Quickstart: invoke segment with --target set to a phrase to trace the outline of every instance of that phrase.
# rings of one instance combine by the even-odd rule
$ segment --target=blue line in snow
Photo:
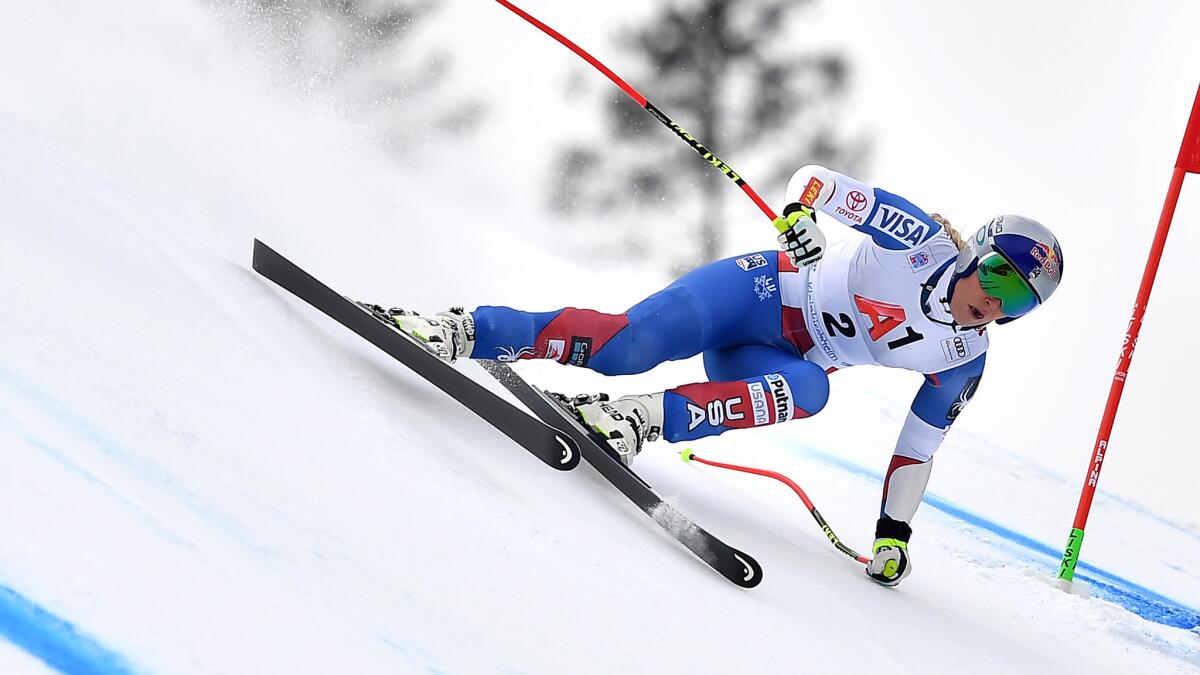
[[[0,635],[50,667],[63,673],[86,675],[123,675],[135,672],[123,657],[101,645],[80,631],[73,625],[53,615],[9,588],[0,585]]]
[[[0,585],[0,638],[5,639],[51,668],[64,673],[90,675],[122,675],[135,672],[125,658],[103,646],[79,630],[76,626],[44,609],[10,588]],[[63,460],[62,454],[24,435],[13,421],[5,419],[25,439],[88,480],[96,481],[95,477]],[[0,370],[0,384],[8,384],[18,388],[18,393],[29,396],[36,402],[42,402],[42,398],[29,388],[25,388],[5,371]],[[7,417],[4,410],[0,407],[0,416]]]
[[[1200,626],[1200,613],[1141,585],[1081,561],[1077,565],[1076,577],[1090,584],[1094,593],[1150,621],[1178,628],[1193,630]],[[1061,560],[1062,550],[1038,541],[959,507],[949,501],[927,492],[922,501],[951,516],[1055,561],[1052,571],[1057,574],[1057,562]],[[881,482],[881,475],[857,464],[810,448],[805,448],[806,452],[820,460],[859,475]]]

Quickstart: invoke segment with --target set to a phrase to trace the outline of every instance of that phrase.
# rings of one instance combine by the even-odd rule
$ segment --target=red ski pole
[[[760,196],[731,167],[655,106],[635,89],[602,63],[576,44],[555,30],[507,0],[496,1],[542,31],[575,53],[606,76],[656,119],[675,133],[704,159],[738,185],[769,219],[775,221],[776,215]]]
[[[784,475],[774,471],[734,465],[704,459],[694,454],[691,449],[686,449],[680,454],[684,462],[696,461],[706,465],[758,475],[772,478],[784,483],[796,493],[805,505],[829,540],[839,551],[864,564],[869,563],[870,559],[854,551],[842,543],[801,488],[793,481]]]
[[[1180,192],[1185,173],[1200,173],[1200,89],[1198,89],[1151,249],[1112,383],[1070,535],[1060,566],[1059,579],[1068,582],[1072,581],[1078,560],[1085,529],[1114,422],[1146,309]]]

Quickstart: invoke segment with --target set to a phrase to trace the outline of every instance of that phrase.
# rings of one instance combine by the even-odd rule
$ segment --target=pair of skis
[[[650,485],[606,452],[574,417],[540,390],[527,383],[504,362],[480,361],[485,370],[535,414],[535,418],[431,354],[418,342],[325,285],[263,243],[255,239],[252,267],[258,272],[375,345],[454,398],[552,468],[565,471],[577,466],[581,457],[591,464],[601,475],[685,547],[728,580],[748,589],[761,583],[762,569],[754,558],[726,544],[702,528],[664,501]]]

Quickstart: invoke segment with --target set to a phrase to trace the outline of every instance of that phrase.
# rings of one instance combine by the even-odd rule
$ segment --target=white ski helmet
[[[993,219],[966,242],[956,261],[954,279],[950,290],[961,279],[976,272],[985,291],[1001,300],[1005,316],[996,322],[1003,324],[1022,316],[1047,300],[1054,292],[1062,279],[1063,257],[1059,242],[1048,229],[1037,221],[1017,215],[1003,215]]]

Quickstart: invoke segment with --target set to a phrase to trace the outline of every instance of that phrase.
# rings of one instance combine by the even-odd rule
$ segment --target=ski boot
[[[661,435],[663,420],[663,393],[627,396],[612,400],[605,394],[581,395],[571,398],[558,394],[550,394],[567,408],[572,411],[585,427],[599,436],[609,453],[626,466],[630,466],[634,458],[641,450],[645,442],[657,440]]]
[[[433,354],[444,361],[452,364],[459,358],[470,358],[475,342],[475,327],[473,317],[459,306],[430,317],[421,316],[416,313],[397,308],[383,309],[381,306],[359,302],[357,304],[371,313],[380,320],[393,325],[403,332],[419,341]]]

